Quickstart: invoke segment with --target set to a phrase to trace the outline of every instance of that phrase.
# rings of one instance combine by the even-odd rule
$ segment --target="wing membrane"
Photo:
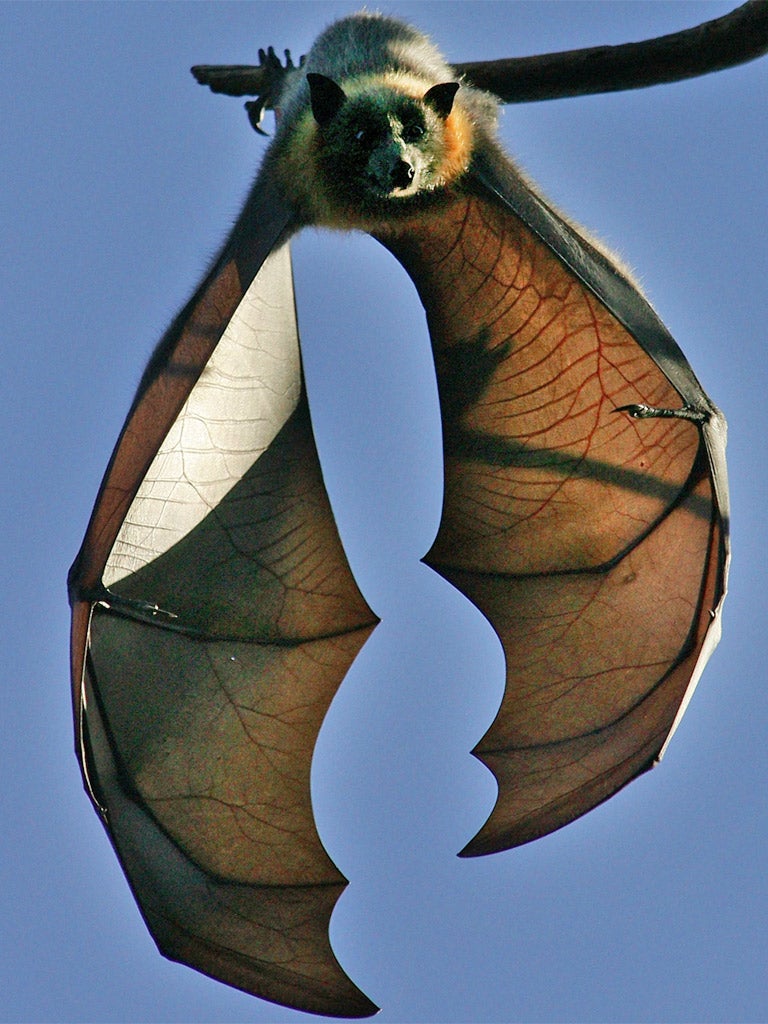
[[[334,694],[376,620],[356,587],[339,540],[322,479],[303,387],[288,246],[290,217],[258,186],[220,259],[157,350],[114,454],[84,544],[70,577],[73,602],[73,671],[80,751],[86,783],[100,810],[148,925],[163,953],[254,994],[312,1012],[361,1017],[376,1009],[339,967],[328,940],[329,917],[346,881],[327,855],[316,832],[310,798],[310,767],[317,734]],[[253,232],[261,209],[265,224]]]
[[[486,614],[504,645],[507,668],[506,692],[497,718],[474,752],[499,780],[499,798],[490,819],[463,853],[481,854],[521,844],[559,827],[598,804],[654,762],[671,732],[720,626],[714,620],[724,592],[727,557],[727,505],[721,421],[676,345],[631,282],[588,242],[540,201],[506,166],[483,168],[464,193],[455,193],[436,218],[425,218],[419,232],[381,237],[415,281],[427,313],[435,357],[444,431],[445,495],[439,532],[425,560],[469,597]],[[637,419],[624,410],[626,406],[664,411]]]

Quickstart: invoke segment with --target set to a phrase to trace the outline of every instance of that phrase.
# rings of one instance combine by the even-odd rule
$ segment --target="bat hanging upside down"
[[[495,141],[496,99],[458,79],[425,36],[394,20],[360,13],[323,32],[301,67],[287,69],[277,99],[278,129],[238,221],[208,275],[168,330],[150,361],[109,466],[69,582],[73,609],[72,662],[78,751],[88,792],[101,815],[148,925],[163,953],[255,995],[317,1013],[363,1017],[376,1009],[343,972],[330,949],[327,924],[346,881],[327,855],[315,828],[310,797],[310,762],[323,715],[377,621],[350,573],[323,483],[303,384],[288,240],[305,225],[364,230],[379,240],[407,270],[426,310],[439,388],[445,463],[445,495],[439,531],[425,561],[486,613],[506,654],[507,686],[497,717],[474,751],[499,781],[497,805],[463,856],[506,850],[557,829],[601,802],[659,760],[718,636],[728,557],[724,421],[662,323],[624,268],[542,198]]]

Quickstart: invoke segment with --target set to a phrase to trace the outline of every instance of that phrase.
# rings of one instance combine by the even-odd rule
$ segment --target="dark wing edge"
[[[606,799],[659,760],[719,635],[729,556],[724,419],[703,391],[683,354],[631,280],[534,192],[503,154],[481,149],[468,176],[434,218],[424,217],[417,236],[378,236],[411,275],[425,307],[435,356],[444,434],[445,494],[439,532],[424,561],[460,590],[484,613],[502,642],[507,664],[505,696],[495,720],[473,752],[494,774],[500,787],[497,802],[487,822],[461,855],[482,855],[526,843],[561,827]],[[673,415],[630,416],[626,406],[659,408]]]
[[[679,651],[660,674],[655,686],[610,722],[604,720],[589,738],[586,733],[565,742],[555,741],[542,751],[533,765],[525,752],[499,743],[494,724],[472,753],[496,775],[500,788],[497,805],[476,837],[461,852],[462,856],[479,856],[530,842],[560,828],[605,801],[638,776],[660,763],[682,718],[709,659],[720,639],[731,553],[729,496],[726,463],[727,425],[724,416],[705,393],[690,364],[651,305],[623,271],[511,171],[508,164],[498,158],[478,167],[477,178],[481,188],[509,207],[613,315],[651,358],[674,388],[699,431],[699,450],[685,484],[658,518],[656,529],[674,538],[673,519],[697,519],[705,516],[706,540],[688,559],[700,562],[700,584],[686,630],[680,629]],[[497,599],[488,603],[477,593],[477,603],[493,623]],[[446,576],[471,598],[473,588],[460,586],[461,575],[450,573]],[[621,561],[597,569],[615,575]],[[533,793],[536,809],[528,813],[522,808]],[[653,542],[651,528],[638,544]],[[632,555],[630,546],[622,558]]]
[[[169,329],[149,364],[105,475],[82,547],[70,572],[72,685],[77,753],[86,789],[102,819],[151,933],[163,954],[255,996],[310,1012],[345,1017],[369,1016],[378,1009],[347,977],[332,952],[327,930],[334,906],[347,883],[323,848],[315,826],[310,799],[310,761],[324,716],[346,672],[378,620],[360,595],[344,555],[323,483],[304,391],[287,239],[297,226],[269,176],[262,173],[214,267]]]

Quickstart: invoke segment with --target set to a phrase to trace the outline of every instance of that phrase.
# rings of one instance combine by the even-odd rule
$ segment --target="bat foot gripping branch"
[[[265,110],[275,110],[275,105],[283,91],[286,77],[296,67],[288,49],[284,50],[285,64],[281,62],[271,45],[267,50],[259,49],[259,62],[258,66],[196,65],[190,70],[199,84],[209,86],[212,91],[229,95],[254,95],[257,99],[247,101],[244,105],[251,125],[256,132],[264,136],[268,134],[261,127]],[[304,64],[305,56],[299,59],[299,68]]]

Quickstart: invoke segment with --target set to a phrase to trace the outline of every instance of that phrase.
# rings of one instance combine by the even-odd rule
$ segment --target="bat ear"
[[[423,98],[423,102],[434,110],[444,121],[451,112],[456,93],[459,88],[459,83],[455,82],[448,82],[435,85],[429,89]]]
[[[310,92],[312,111],[316,121],[321,127],[325,127],[336,115],[346,101],[346,95],[340,86],[333,80],[323,75],[315,73],[308,73],[306,77],[310,88]]]

